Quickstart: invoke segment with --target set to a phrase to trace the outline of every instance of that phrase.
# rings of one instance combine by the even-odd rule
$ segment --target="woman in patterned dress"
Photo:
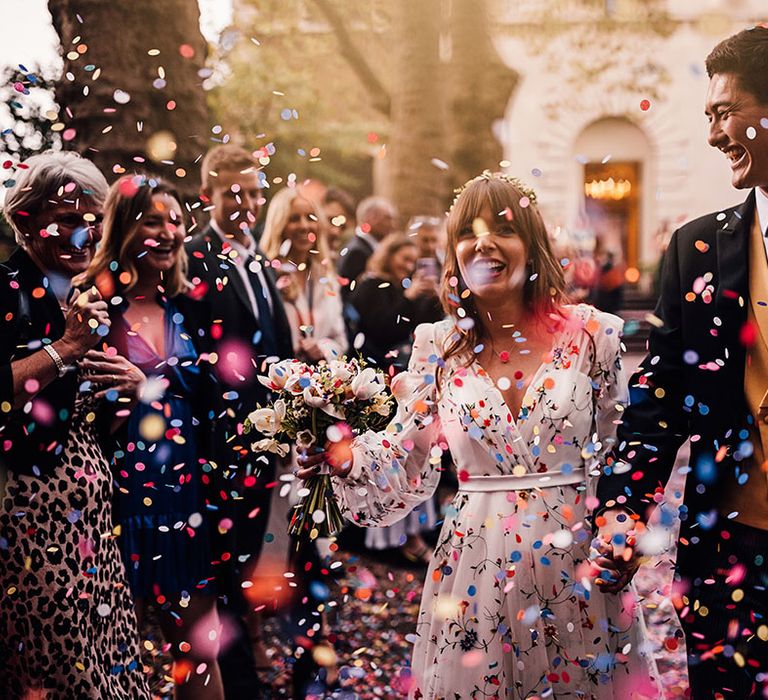
[[[450,211],[443,297],[449,320],[417,327],[410,366],[393,384],[399,411],[387,430],[356,437],[347,455],[325,455],[333,463],[334,489],[348,517],[360,524],[387,525],[404,516],[414,505],[430,497],[438,483],[441,452],[448,447],[457,466],[460,488],[447,514],[428,571],[415,633],[410,696],[430,699],[595,698],[658,697],[657,674],[649,656],[637,599],[630,589],[617,596],[598,591],[588,559],[591,537],[587,514],[595,506],[594,485],[601,457],[611,444],[626,396],[620,363],[621,320],[585,305],[573,307],[564,303],[562,270],[551,250],[533,192],[506,175],[485,173],[467,184]],[[304,457],[308,476],[321,457]]]
[[[139,642],[135,614],[117,544],[111,515],[112,475],[97,440],[96,404],[72,366],[89,352],[109,326],[107,306],[98,293],[89,290],[75,298],[69,296],[72,277],[87,268],[101,235],[100,224],[107,183],[95,165],[73,153],[47,153],[29,158],[15,174],[16,182],[6,194],[4,211],[20,246],[0,271],[0,440],[3,447],[0,465],[0,695],[4,698],[149,698],[139,654]],[[138,376],[127,367],[123,380],[135,389]]]

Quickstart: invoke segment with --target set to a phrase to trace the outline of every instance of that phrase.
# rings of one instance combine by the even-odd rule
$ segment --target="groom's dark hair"
[[[706,69],[710,78],[716,74],[732,74],[736,76],[740,87],[753,95],[762,104],[768,104],[768,25],[759,25],[740,32],[720,42],[712,51],[706,59]]]

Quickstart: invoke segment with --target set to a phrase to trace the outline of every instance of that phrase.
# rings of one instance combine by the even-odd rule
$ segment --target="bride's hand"
[[[294,474],[300,479],[305,480],[320,474],[323,466],[328,464],[330,475],[345,478],[352,469],[352,455],[351,450],[345,450],[343,457],[337,453],[338,444],[330,443],[327,451],[316,447],[314,453],[303,451],[297,457],[298,467]]]

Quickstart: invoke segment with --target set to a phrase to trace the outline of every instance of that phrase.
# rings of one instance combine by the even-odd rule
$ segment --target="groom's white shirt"
[[[756,210],[761,230],[763,233],[764,238],[763,238],[767,253],[768,255],[768,195],[760,187],[755,188],[756,200]]]

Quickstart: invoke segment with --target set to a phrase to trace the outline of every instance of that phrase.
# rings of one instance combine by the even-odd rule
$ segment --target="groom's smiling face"
[[[751,93],[740,86],[737,75],[729,73],[715,73],[710,80],[705,112],[709,122],[709,144],[723,152],[730,161],[733,186],[740,189],[758,187],[768,192],[768,105],[763,104]]]

